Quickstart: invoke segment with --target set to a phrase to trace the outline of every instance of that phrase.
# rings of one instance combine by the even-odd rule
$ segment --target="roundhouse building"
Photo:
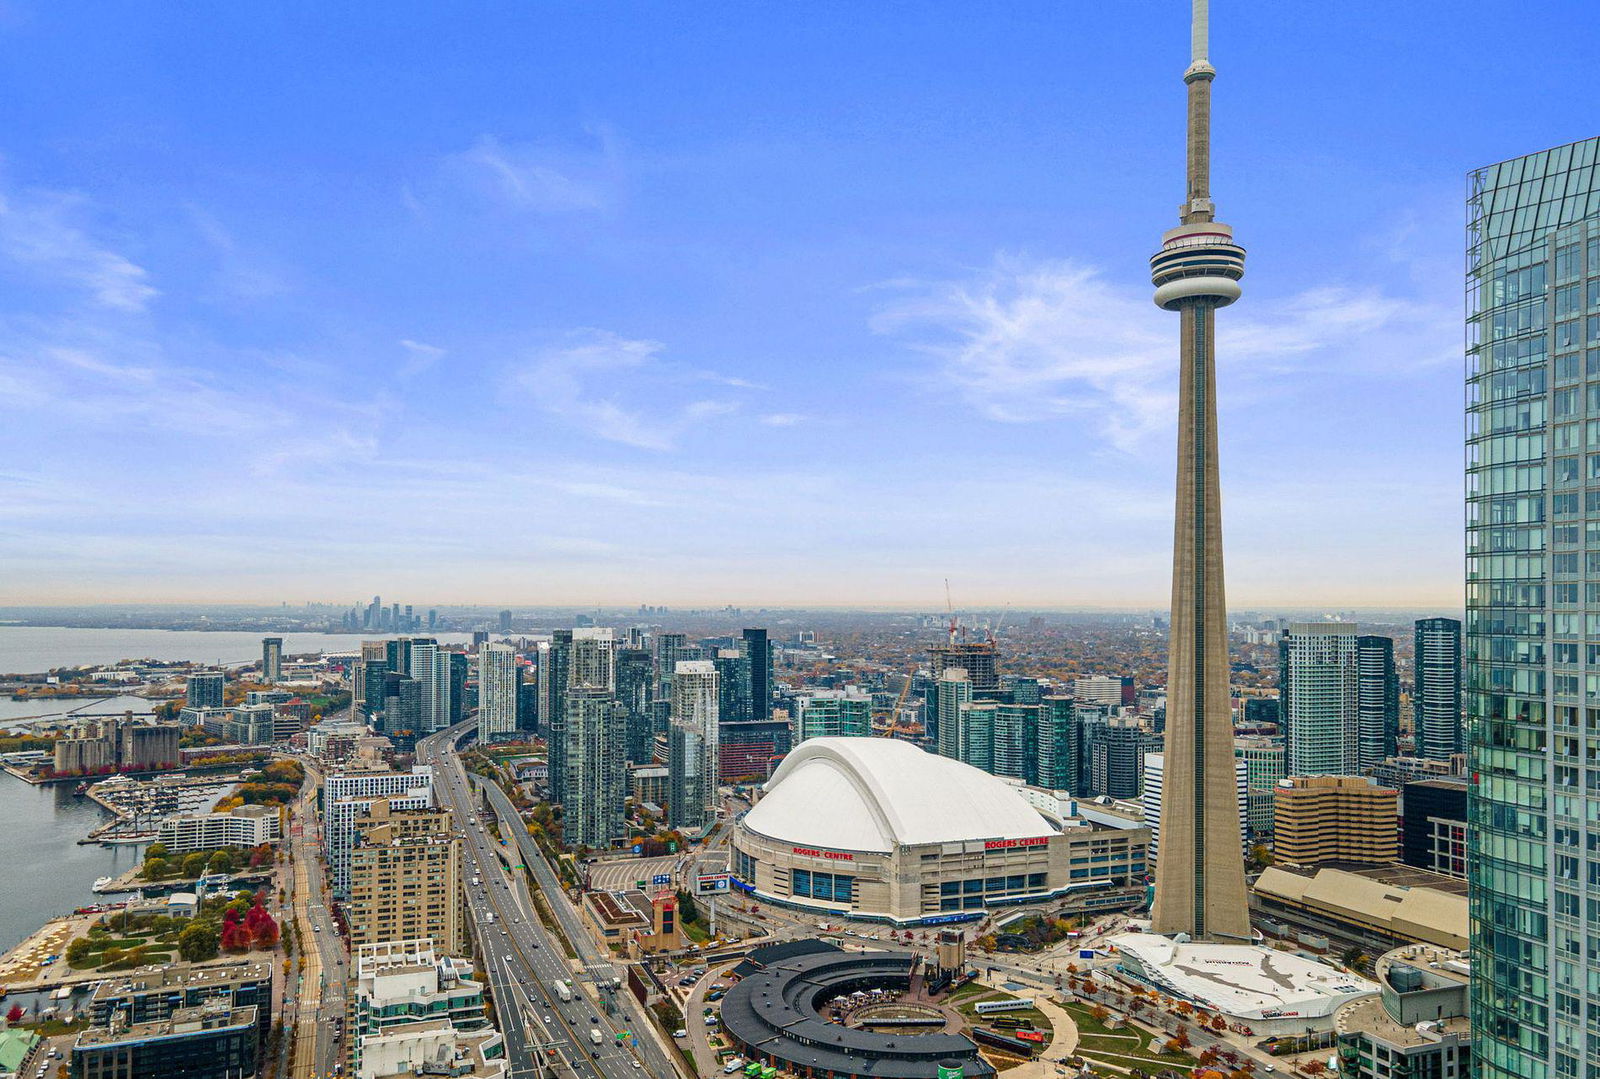
[[[967,764],[892,739],[823,737],[806,741],[789,754],[764,787],[765,795],[741,820],[733,838],[733,876],[739,888],[767,902],[900,924],[933,924],[976,917],[989,907],[1043,901],[1075,891],[1123,904],[1143,891],[1147,829],[1095,829],[1075,819],[1064,824],[1029,804],[1017,788]]]

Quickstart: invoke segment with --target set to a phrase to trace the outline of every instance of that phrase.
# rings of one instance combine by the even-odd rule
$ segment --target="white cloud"
[[[24,267],[34,268],[89,293],[97,304],[120,311],[141,312],[159,292],[149,283],[148,271],[121,254],[94,242],[74,220],[86,209],[83,200],[70,195],[34,191],[9,196],[0,194],[0,256]]]
[[[774,427],[789,427],[796,426],[806,421],[807,417],[797,413],[771,413],[762,416],[759,421],[764,425]]]
[[[896,283],[901,296],[881,306],[870,323],[876,332],[902,339],[935,361],[936,383],[956,392],[987,418],[1020,424],[1069,415],[1086,417],[1112,445],[1129,452],[1170,427],[1176,403],[1176,318],[1152,306],[1147,290],[1112,284],[1095,268],[1080,263],[999,256],[990,267],[962,280]],[[1455,359],[1458,340],[1455,312],[1445,303],[1330,285],[1312,289],[1287,299],[1241,307],[1220,324],[1219,359],[1232,378],[1243,382],[1310,370],[1361,370],[1379,375],[1412,371]]]
[[[523,145],[506,145],[492,135],[484,135],[467,150],[445,159],[445,172],[501,204],[515,210],[545,214],[602,211],[612,203],[617,182],[617,168],[611,140],[602,137],[599,152],[576,154]]]
[[[584,330],[571,333],[562,344],[535,353],[529,366],[513,375],[515,383],[529,394],[539,406],[602,439],[649,450],[673,450],[683,436],[709,420],[739,411],[739,402],[723,399],[668,400],[680,386],[708,380],[706,372],[681,370],[658,359],[665,346],[655,341],[626,338],[604,330]],[[648,399],[648,403],[635,403],[634,398]]]
[[[414,377],[430,368],[440,359],[447,354],[444,348],[409,339],[401,339],[398,343],[407,355],[398,373],[404,378]]]

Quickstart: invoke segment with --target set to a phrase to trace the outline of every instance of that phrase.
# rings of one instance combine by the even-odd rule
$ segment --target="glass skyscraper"
[[[1461,658],[1462,624],[1457,619],[1437,617],[1417,620],[1414,632],[1414,660],[1415,682],[1413,696],[1416,755],[1433,760],[1447,760],[1461,751]]]
[[[1600,774],[1600,188],[1599,137],[1491,165],[1469,176],[1466,297],[1466,584],[1465,697],[1470,760],[1469,849],[1474,1057],[1482,1079],[1600,1078]]]

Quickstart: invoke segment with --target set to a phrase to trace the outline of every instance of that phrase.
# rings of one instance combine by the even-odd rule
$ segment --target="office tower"
[[[1080,768],[1088,768],[1083,794],[1129,800],[1138,798],[1141,790],[1145,756],[1156,744],[1155,735],[1139,718],[1128,716],[1101,716],[1082,721],[1082,748]],[[1234,788],[1231,744],[1227,772],[1231,792]],[[1220,837],[1230,836],[1232,828],[1226,828],[1215,834]],[[1233,853],[1240,854],[1241,844],[1235,843]],[[1237,804],[1235,795],[1229,798],[1229,804]],[[1172,761],[1170,748],[1165,759]]]
[[[438,688],[439,682],[435,658],[438,648],[436,640],[426,638],[412,638],[410,642],[410,660],[409,675],[421,688],[421,725],[418,730],[425,732],[440,729],[441,712]]]
[[[517,729],[517,707],[520,678],[516,652],[510,645],[496,643],[482,646],[478,653],[479,719],[479,738],[486,742],[513,738]]]
[[[471,636],[471,648],[474,654],[484,644],[488,643],[490,635],[487,630],[473,630]]]
[[[204,708],[223,707],[225,676],[224,672],[201,672],[188,677],[186,684],[185,705],[192,708]]]
[[[1154,932],[1166,934],[1186,933],[1197,939],[1248,940],[1250,933],[1234,779],[1215,394],[1214,312],[1239,298],[1245,251],[1232,242],[1232,228],[1216,221],[1210,193],[1210,96],[1214,70],[1208,61],[1207,0],[1194,0],[1190,65],[1183,76],[1187,87],[1187,189],[1178,227],[1164,232],[1162,250],[1150,259],[1157,306],[1180,313],[1181,327],[1177,477],[1165,750],[1166,772],[1161,821],[1167,851],[1158,868],[1152,919]]]
[[[996,775],[1018,779],[1031,784],[1038,782],[1040,705],[1000,702],[995,707],[993,732],[991,772]]]
[[[444,808],[394,810],[387,799],[378,799],[354,819],[355,838],[349,855],[350,897],[345,907],[351,946],[427,938],[449,953],[466,954],[466,933],[462,918],[461,837],[454,831],[451,811]]]
[[[1079,764],[1079,722],[1072,697],[1052,694],[1042,699],[1038,727],[1038,745],[1037,784],[1048,789],[1076,793],[1081,789],[1078,778]]]
[[[1467,781],[1464,776],[1406,782],[1401,788],[1401,860],[1404,864],[1462,879],[1466,879],[1467,821]]]
[[[1287,750],[1287,772],[1292,775],[1350,775],[1358,771],[1360,744],[1357,656],[1358,628],[1354,623],[1312,622],[1291,624],[1280,640],[1280,688],[1281,712]]]
[[[677,660],[691,658],[683,654],[687,649],[686,636],[681,633],[659,633],[654,636],[652,643],[656,683],[655,700],[671,702],[671,681]]]
[[[974,697],[981,698],[997,694],[999,690],[997,645],[992,641],[957,643],[953,642],[930,649],[934,680],[940,679],[945,671],[951,669],[965,670],[971,683]]]
[[[573,636],[571,630],[558,629],[553,632],[551,642],[541,642],[538,647],[538,682],[540,694],[539,721],[544,730],[547,749],[548,775],[548,799],[559,804],[565,801],[567,773],[567,736],[565,700],[569,685]]]
[[[1599,137],[1491,165],[1469,175],[1467,278],[1467,404],[1465,692],[1470,774],[1468,867],[1475,1069],[1480,1079],[1566,1079],[1597,1074],[1592,1018],[1600,1009],[1600,879],[1593,875],[1600,834],[1595,805],[1595,740],[1600,721],[1593,686],[1600,675],[1597,588],[1600,575],[1600,497],[1581,488],[1595,473],[1600,390],[1579,380],[1600,369],[1600,144]]]
[[[510,634],[512,627],[512,612],[509,610],[503,610],[499,612],[498,618],[499,632],[502,634]]]
[[[1246,697],[1242,703],[1242,721],[1246,727],[1255,727],[1267,724],[1279,725],[1280,719],[1279,699],[1273,697]]]
[[[743,658],[737,648],[728,647],[716,649],[711,661],[719,675],[719,714],[721,724],[749,721],[749,701],[743,694],[748,687],[744,680]]]
[[[444,682],[446,715],[442,724],[447,727],[452,726],[463,719],[468,709],[467,692],[468,674],[471,663],[470,657],[463,652],[450,651],[441,653],[447,660],[445,683]]]
[[[652,710],[652,696],[655,680],[651,653],[643,648],[627,647],[619,650],[616,665],[617,699],[628,711],[628,723],[626,759],[630,764],[649,764],[654,758],[654,718]]]
[[[794,745],[815,737],[852,736],[866,737],[872,735],[871,718],[871,698],[856,690],[827,690],[801,696],[797,700],[794,728]]]
[[[565,696],[566,746],[566,777],[563,819],[563,841],[570,848],[606,849],[624,836],[627,787],[624,754],[626,735],[626,711],[614,698],[611,688],[586,684],[574,679]]]
[[[1042,692],[1039,681],[1035,678],[1020,676],[1006,676],[1001,679],[1003,692],[1011,702],[1021,704],[1039,704],[1042,698]]]
[[[366,659],[360,662],[358,669],[362,683],[362,690],[355,717],[358,721],[369,721],[376,715],[384,711],[388,678],[393,674],[385,659]]]
[[[262,681],[267,684],[275,684],[282,680],[283,641],[281,637],[264,637],[262,641]]]
[[[387,664],[390,670],[403,675],[409,675],[411,668],[411,640],[407,638],[397,638],[385,642]]]
[[[431,634],[436,630],[438,621],[438,613],[436,609],[429,609],[427,613],[427,629]]]
[[[1399,712],[1399,684],[1394,661],[1393,639],[1384,636],[1362,635],[1356,641],[1358,746],[1357,751],[1357,770],[1363,773],[1398,753]]]
[[[1148,857],[1152,862],[1158,860],[1162,793],[1164,785],[1164,754],[1151,752],[1144,755],[1140,799],[1144,824],[1150,831]],[[1246,798],[1247,770],[1244,760],[1235,760],[1236,791],[1241,807],[1239,826],[1242,834],[1247,830],[1246,814],[1244,809]]]
[[[936,703],[937,727],[937,750],[940,755],[959,760],[963,759],[961,744],[960,708],[973,700],[973,684],[968,670],[960,667],[948,667],[938,676]]]
[[[737,644],[742,659],[740,695],[747,714],[740,718],[756,721],[770,720],[772,714],[773,658],[767,629],[761,628],[745,628]]]
[[[423,689],[421,683],[408,676],[391,676],[385,683],[384,714],[381,732],[392,739],[414,742],[416,738],[427,733],[423,725]]]
[[[539,686],[537,680],[537,668],[523,671],[524,681],[518,686],[517,726],[519,731],[530,735],[538,732],[538,716]]]
[[[1273,831],[1274,793],[1277,783],[1285,777],[1285,747],[1280,739],[1258,736],[1243,736],[1235,739],[1235,755],[1244,764],[1246,771],[1246,817],[1248,832],[1257,835],[1264,835]]]
[[[1274,852],[1278,860],[1301,865],[1329,862],[1384,865],[1396,860],[1398,853],[1398,792],[1352,776],[1287,777],[1275,787]]]
[[[1075,679],[1073,683],[1073,695],[1079,699],[1091,703],[1118,705],[1124,704],[1122,678],[1106,676],[1090,676]]]
[[[678,661],[674,669],[672,706],[668,734],[668,821],[672,828],[693,832],[701,830],[714,819],[718,796],[720,675],[713,662]]]
[[[1415,756],[1443,761],[1462,750],[1461,698],[1462,624],[1456,619],[1437,617],[1417,620],[1414,629],[1414,689],[1413,693]],[[1576,564],[1576,551],[1570,561]]]
[[[413,611],[413,605],[407,604],[404,608],[403,623],[404,627],[408,632],[416,629],[416,622]]]

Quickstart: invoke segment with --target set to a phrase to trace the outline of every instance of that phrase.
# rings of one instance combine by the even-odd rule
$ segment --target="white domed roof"
[[[896,846],[977,840],[1032,838],[1053,835],[1056,829],[1011,786],[971,765],[925,752],[905,741],[873,737],[825,737],[806,740],[787,756],[764,787],[766,794],[744,817],[742,826],[771,839],[803,845],[864,852],[891,852]]]

